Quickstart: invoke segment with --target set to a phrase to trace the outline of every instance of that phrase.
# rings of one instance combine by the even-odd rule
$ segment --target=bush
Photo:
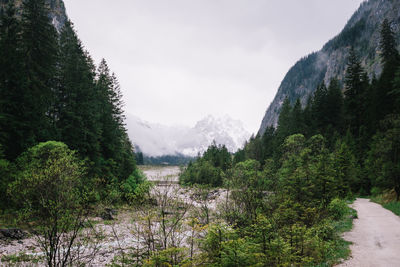
[[[222,186],[224,174],[221,168],[215,167],[209,162],[205,160],[201,159],[194,163],[189,165],[187,169],[181,174],[180,179],[180,183],[188,185],[198,184],[203,185],[210,185],[214,187]]]
[[[86,172],[83,161],[78,160],[75,152],[68,149],[65,144],[53,141],[41,143],[22,154],[17,160],[17,166],[19,170],[16,176],[16,180],[9,186],[9,193],[19,208],[18,213],[22,223],[33,222],[33,228],[38,246],[43,250],[48,266],[60,266],[68,262],[73,265],[79,263],[79,253],[70,249],[74,246],[82,246],[87,240],[80,240],[81,231],[88,215],[88,194],[84,186]]]
[[[332,200],[328,206],[328,210],[333,219],[338,220],[342,219],[348,212],[349,208],[344,200],[341,200],[336,198]]]
[[[0,156],[0,209],[9,207],[9,200],[7,196],[7,187],[11,180],[11,168],[10,164],[7,160],[3,159],[2,160]]]
[[[145,176],[143,172],[139,169],[135,169],[133,173],[122,183],[121,188],[122,193],[123,191],[123,196],[126,201],[131,202],[137,201],[142,202],[145,198],[146,194],[149,192],[152,185],[149,181],[147,181]]]

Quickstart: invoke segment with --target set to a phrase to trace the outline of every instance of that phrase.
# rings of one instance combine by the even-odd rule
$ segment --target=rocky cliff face
[[[50,9],[50,14],[53,25],[55,26],[58,31],[60,31],[64,25],[64,24],[67,19],[64,3],[62,0],[45,0],[48,5]],[[23,0],[0,0],[0,12],[9,2],[14,1],[17,8],[21,7]]]
[[[398,40],[400,40],[400,1],[396,0],[370,0],[364,2],[353,15],[340,34],[325,44],[321,50],[299,60],[289,71],[282,82],[273,101],[267,110],[260,127],[259,134],[263,134],[268,126],[274,125],[276,127],[282,103],[287,96],[292,103],[298,98],[305,104],[308,98],[314,91],[319,83],[323,81],[328,84],[332,78],[336,77],[342,82],[345,75],[348,53],[351,46],[353,46],[360,57],[363,65],[371,78],[374,75],[378,76],[381,72],[379,44],[380,30],[380,26],[385,18],[392,22],[393,30],[396,32]]]

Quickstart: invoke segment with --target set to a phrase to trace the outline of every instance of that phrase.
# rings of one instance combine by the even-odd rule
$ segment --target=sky
[[[216,116],[228,115],[243,122],[246,129],[252,133],[256,133],[267,108],[272,101],[282,80],[291,66],[302,57],[322,48],[323,44],[338,34],[363,0],[111,0],[64,0],[68,15],[74,24],[81,40],[97,64],[104,57],[120,81],[125,103],[125,112],[139,117],[144,120],[165,125],[186,125],[191,126],[209,114]]]

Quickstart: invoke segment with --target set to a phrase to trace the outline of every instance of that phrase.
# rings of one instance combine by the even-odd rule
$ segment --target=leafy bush
[[[151,182],[147,181],[145,176],[143,172],[139,169],[135,169],[133,173],[123,182],[121,186],[121,190],[123,194],[124,199],[129,202],[137,201],[142,202],[145,197],[145,196],[149,191],[151,187]]]
[[[33,222],[34,231],[38,245],[43,250],[48,266],[60,266],[68,262],[72,264],[80,259],[71,249],[77,241],[81,247],[88,240],[78,239],[89,212],[88,203],[88,193],[84,185],[86,175],[84,163],[78,159],[75,152],[69,149],[64,143],[49,141],[33,147],[19,157],[17,161],[18,172],[15,181],[9,186],[9,192],[16,204],[21,222]]]
[[[190,164],[186,170],[182,173],[179,179],[181,184],[191,185],[195,184],[206,185],[210,185],[215,187],[220,186],[223,184],[224,173],[221,168],[215,167],[208,161],[201,159],[194,163]]]
[[[336,198],[332,200],[328,206],[328,210],[330,214],[335,220],[339,220],[343,218],[348,212],[349,208],[344,200],[341,200],[337,198]]]
[[[9,207],[8,202],[9,202],[7,196],[7,189],[9,182],[10,184],[11,176],[11,164],[6,160],[1,158],[1,152],[0,154],[0,209]]]

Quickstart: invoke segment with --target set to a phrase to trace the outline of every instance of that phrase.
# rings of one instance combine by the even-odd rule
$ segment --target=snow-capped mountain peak
[[[186,156],[195,156],[199,153],[203,153],[214,140],[218,144],[225,145],[230,152],[234,152],[238,149],[241,148],[250,135],[245,129],[241,121],[233,119],[227,115],[220,117],[216,117],[209,115],[196,123],[194,127],[176,126],[168,126],[146,122],[135,116],[128,115],[127,120],[128,134],[135,145],[140,147],[142,152],[150,156],[157,156],[182,154]]]

